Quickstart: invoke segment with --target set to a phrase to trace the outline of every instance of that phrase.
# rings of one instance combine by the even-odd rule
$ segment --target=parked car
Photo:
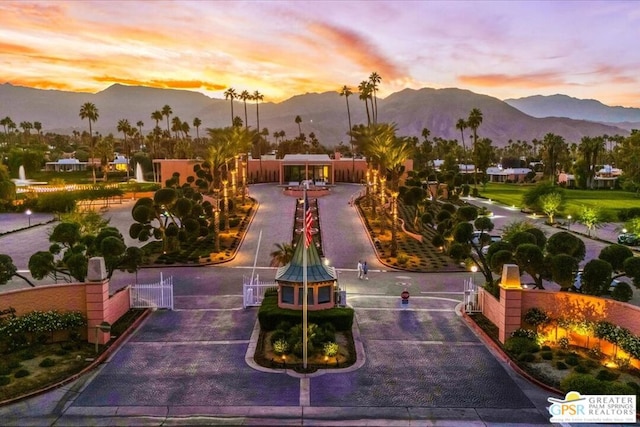
[[[618,235],[617,240],[619,244],[627,245],[632,246],[640,246],[640,236],[637,235],[632,233],[623,233]]]
[[[573,287],[574,291],[581,292],[582,278],[583,271],[578,271],[574,280]],[[612,279],[610,284],[609,291],[610,292],[618,285],[623,282],[616,279]]]

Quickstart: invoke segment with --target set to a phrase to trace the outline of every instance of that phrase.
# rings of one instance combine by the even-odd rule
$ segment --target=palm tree
[[[30,139],[30,131],[33,127],[32,123],[27,121],[22,121],[19,126],[22,128],[24,136],[25,142],[25,144],[28,144]]]
[[[351,150],[352,156],[352,182],[356,181],[355,180],[355,156],[353,142],[353,138],[351,130],[352,126],[351,123],[350,110],[349,106],[348,97],[352,95],[352,90],[347,86],[345,84],[341,90],[340,95],[345,97],[348,115],[348,119],[349,131]]]
[[[293,245],[286,243],[275,243],[276,249],[269,254],[272,258],[271,266],[283,266],[289,263],[293,257],[294,251]]]
[[[472,129],[473,133],[474,141],[474,147],[473,151],[474,157],[474,188],[477,188],[477,130],[482,122],[483,120],[483,116],[481,110],[477,108],[473,108],[471,111],[467,121],[467,126]]]
[[[87,102],[81,106],[80,110],[79,115],[82,120],[87,119],[89,123],[90,150],[91,152],[91,160],[93,163],[94,157],[94,152],[95,148],[94,139],[92,132],[92,123],[96,121],[99,117],[99,111],[93,103]],[[93,183],[96,184],[96,179],[95,168],[92,163],[92,169]]]
[[[265,97],[256,90],[252,95],[252,99],[256,101],[256,106],[257,124],[256,131],[257,129],[256,136],[256,142],[258,150],[259,164],[260,166],[259,179],[260,182],[262,178],[262,166],[261,143],[260,129],[259,120],[259,102]]]
[[[139,140],[140,142],[138,148],[139,149],[141,149],[141,147],[143,139],[143,130],[144,122],[140,120],[138,121],[137,121],[136,125],[138,129],[139,130],[137,140],[139,136]]]
[[[193,125],[196,130],[196,141],[199,142],[199,128],[203,122],[197,117],[193,119]]]
[[[12,119],[8,116],[0,120],[0,125],[2,125],[3,126],[5,135],[9,134],[8,133],[7,128],[10,122],[11,123],[12,123]]]
[[[244,103],[245,123],[245,128],[248,129],[248,125],[247,106],[246,101],[252,99],[252,98],[251,94],[246,90],[244,90],[240,93],[239,97],[243,102]]]
[[[300,116],[298,114],[295,118],[295,122],[298,126],[299,130],[299,136],[302,140],[301,124],[302,120]]]
[[[37,131],[38,137],[38,142],[41,142],[41,136],[42,126],[41,122],[35,121],[33,124],[33,128]]]
[[[233,103],[234,99],[238,97],[237,96],[235,89],[230,87],[224,93],[225,99],[230,99],[231,107],[231,123],[233,127],[234,114],[233,105]]]
[[[461,134],[461,138],[463,147],[463,159],[465,166],[465,174],[466,172],[467,159],[466,156],[466,147],[464,139],[464,130],[468,127],[467,123],[464,119],[460,118],[457,122],[456,125],[456,129],[460,130]]]
[[[552,185],[555,185],[559,161],[568,151],[568,145],[562,136],[551,133],[547,133],[544,137],[542,145],[545,173],[551,175]]]
[[[369,78],[370,85],[372,90],[372,94],[373,122],[375,125],[377,122],[378,115],[377,104],[377,97],[376,97],[378,85],[382,79],[380,75],[376,72],[372,72]]]
[[[358,87],[359,93],[360,91],[359,99],[364,101],[366,109],[367,117],[367,124],[371,126],[371,118],[369,110],[369,106],[368,102],[370,98],[371,94],[371,89],[369,81],[362,81]]]
[[[162,116],[166,116],[167,124],[167,131],[169,134],[170,136],[170,124],[169,119],[170,117],[173,113],[171,107],[168,105],[164,105],[161,111]]]
[[[123,133],[124,139],[124,143],[125,151],[127,154],[127,162],[129,162],[130,156],[130,152],[129,147],[127,141],[127,136],[131,128],[129,121],[126,119],[120,119],[117,125],[117,129],[118,131]],[[129,168],[127,165],[127,178],[129,178]]]

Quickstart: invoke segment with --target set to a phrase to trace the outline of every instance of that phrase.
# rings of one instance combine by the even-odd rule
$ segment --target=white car
[[[574,281],[573,286],[574,289],[579,292],[581,291],[582,281],[582,276],[583,272],[579,270],[576,274]],[[611,283],[610,284],[609,291],[613,290],[618,284],[622,283],[624,283],[616,279],[612,279]]]

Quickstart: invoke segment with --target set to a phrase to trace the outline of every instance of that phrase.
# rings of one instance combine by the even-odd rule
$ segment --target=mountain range
[[[561,135],[569,142],[579,142],[583,136],[614,135],[628,135],[631,128],[640,126],[640,109],[607,106],[592,100],[580,100],[559,95],[551,97],[533,97],[503,101],[493,97],[455,88],[437,89],[423,88],[418,90],[407,89],[394,93],[383,99],[377,98],[378,122],[392,122],[398,124],[398,135],[421,137],[423,128],[428,128],[432,135],[448,139],[460,139],[460,131],[454,127],[459,118],[467,118],[472,108],[482,110],[483,121],[478,130],[478,136],[490,138],[497,147],[505,146],[509,141],[541,139],[549,132]],[[0,117],[10,117],[18,126],[21,121],[41,122],[43,132],[68,133],[88,130],[88,122],[79,118],[80,107],[87,102],[94,103],[99,112],[99,118],[92,126],[93,130],[105,135],[109,133],[117,134],[117,122],[126,118],[133,127],[139,121],[144,122],[143,133],[147,133],[157,124],[150,118],[152,112],[169,105],[173,112],[171,118],[177,116],[191,125],[196,116],[202,121],[199,132],[202,137],[208,128],[228,126],[231,122],[231,100],[211,98],[198,92],[115,84],[96,94],[27,88],[4,83],[0,87]],[[270,135],[283,129],[288,139],[298,135],[298,125],[295,121],[296,116],[301,116],[300,130],[306,134],[313,132],[326,148],[349,143],[346,98],[334,92],[300,94],[279,103],[246,101],[247,123],[255,129],[258,112],[261,129],[267,128]],[[352,125],[368,122],[365,105],[354,92],[348,99]],[[245,103],[236,99],[233,103],[234,115],[245,120]],[[467,128],[464,138],[469,141],[471,132]],[[159,125],[166,129],[166,118]],[[195,137],[196,131],[192,125],[191,135]]]

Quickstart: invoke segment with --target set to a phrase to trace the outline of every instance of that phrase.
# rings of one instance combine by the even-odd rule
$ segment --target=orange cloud
[[[379,47],[375,46],[356,32],[325,23],[316,22],[309,25],[309,30],[322,38],[326,42],[332,44],[333,48],[328,50],[348,58],[361,65],[363,69],[377,72],[382,76],[391,80],[402,78],[404,73],[394,62],[383,56]],[[327,48],[322,50],[326,52]]]
[[[462,75],[456,78],[461,83],[474,86],[489,87],[499,87],[506,86],[510,87],[537,88],[542,88],[552,86],[568,84],[556,73],[546,72],[548,73],[536,73],[515,75],[499,74]]]

